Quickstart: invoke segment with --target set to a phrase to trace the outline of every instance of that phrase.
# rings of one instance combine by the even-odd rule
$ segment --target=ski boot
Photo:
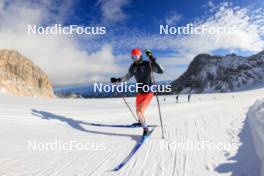
[[[139,122],[135,123],[133,123],[132,126],[135,127],[141,127],[143,125]]]
[[[146,126],[144,129],[143,127],[143,136],[144,138],[148,136],[149,136],[149,130]]]

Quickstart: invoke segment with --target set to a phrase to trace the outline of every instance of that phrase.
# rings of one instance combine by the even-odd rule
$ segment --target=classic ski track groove
[[[161,151],[160,146],[160,141],[161,129],[157,126],[151,136],[136,153],[130,161],[119,171],[112,174],[107,172],[124,159],[130,151],[135,141],[130,137],[139,135],[143,132],[141,128],[121,129],[105,127],[92,127],[98,131],[120,134],[125,134],[125,137],[120,137],[116,135],[96,135],[81,131],[71,126],[64,121],[60,121],[56,119],[46,120],[32,115],[30,105],[24,105],[23,97],[20,104],[15,97],[13,99],[15,106],[11,103],[5,104],[4,99],[0,104],[1,109],[0,116],[0,126],[1,130],[0,139],[0,144],[4,143],[8,146],[0,145],[0,175],[37,175],[41,176],[50,175],[55,175],[64,176],[65,174],[82,176],[86,175],[121,176],[130,175],[135,176],[139,175],[180,176],[199,176],[203,175],[214,176],[222,175],[229,176],[233,173],[219,173],[214,170],[217,166],[228,162],[230,157],[234,156],[237,151],[227,153],[224,151],[193,151],[175,150],[171,149]],[[161,105],[165,129],[166,142],[172,144],[175,142],[183,142],[187,140],[192,140],[195,142],[201,142],[205,140],[212,140],[212,142],[223,141],[240,142],[238,136],[243,126],[244,121],[246,117],[247,110],[260,95],[264,94],[264,89],[258,93],[249,96],[247,92],[239,93],[234,101],[231,96],[224,95],[219,94],[216,100],[206,100],[206,98],[202,98],[201,103],[194,99],[194,102],[188,103],[182,102],[178,104],[174,103],[174,96],[168,97],[166,103],[162,102]],[[68,104],[65,108],[63,101],[59,100],[52,100],[58,103],[58,109],[53,101],[49,106],[49,100],[43,100],[39,103],[34,100],[31,108],[45,111],[77,120],[87,122],[91,122],[95,116],[101,119],[95,120],[104,123],[111,122],[112,119],[114,124],[128,124],[133,123],[133,119],[118,99],[111,100],[102,100],[98,99],[86,104],[80,101],[73,101],[78,108],[78,102],[80,102],[82,108],[74,109],[67,109],[72,104]],[[64,141],[75,140],[83,142],[103,142],[106,138],[111,140],[106,141],[107,149],[101,152],[79,151],[65,152],[29,152],[25,149],[26,139],[39,139],[48,142],[60,138]],[[155,103],[146,111],[149,124],[159,124]],[[94,106],[95,102],[108,101],[103,105],[107,108],[94,110],[85,107]],[[250,172],[255,169],[243,165],[240,170]],[[81,125],[88,130],[92,128],[87,125]],[[113,108],[109,106],[111,101],[113,101]],[[203,97],[212,95],[196,95]],[[109,114],[105,112],[109,110]],[[120,107],[124,108],[120,110],[119,114]],[[228,157],[224,156],[226,153]]]

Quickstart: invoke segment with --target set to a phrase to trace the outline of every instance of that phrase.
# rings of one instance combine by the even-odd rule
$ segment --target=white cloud
[[[211,7],[215,6],[214,5],[213,1],[211,0],[208,1],[208,6]]]
[[[182,19],[182,15],[179,14],[174,11],[171,11],[168,16],[165,17],[165,23],[169,25],[175,25]]]
[[[188,42],[190,40],[200,43],[197,41],[203,41],[204,45],[195,45],[203,51],[207,50],[208,53],[220,48],[228,49],[232,50],[233,49],[247,50],[245,51],[257,52],[264,49],[264,42],[262,38],[263,34],[260,29],[264,26],[263,20],[262,22],[254,20],[257,15],[252,13],[251,10],[252,9],[235,7],[229,4],[224,3],[217,8],[219,9],[208,18],[200,21],[194,25],[208,25],[217,28],[222,27],[229,28],[236,27],[236,31],[233,35],[227,34],[223,34],[213,35],[207,34],[198,36],[194,36],[192,40],[188,38]],[[263,10],[257,14],[263,16]],[[189,46],[194,46],[193,44]]]
[[[122,8],[130,3],[130,1],[128,0],[98,0],[97,3],[98,5],[99,3],[101,10],[104,23],[105,22],[118,22],[123,20],[127,18],[127,15],[124,13]]]
[[[126,41],[132,41],[132,43],[136,43],[137,46],[146,46],[150,48],[165,50],[167,49],[177,51],[180,55],[184,55],[184,52],[188,51],[197,54],[203,52],[212,52],[217,49],[237,49],[255,52],[262,50],[264,47],[263,35],[264,21],[263,9],[252,10],[248,7],[243,7],[243,8],[230,5],[230,4],[225,3],[218,6],[209,16],[198,18],[192,22],[194,26],[208,25],[215,28],[220,27],[225,27],[227,28],[236,27],[237,31],[235,34],[220,34],[212,35],[208,34],[200,35],[176,36],[144,35],[140,35],[136,38],[131,40],[127,39]],[[132,45],[129,42],[128,45]]]
[[[12,49],[17,50],[42,68],[46,72],[53,83],[57,85],[62,84],[76,84],[109,79],[107,75],[116,73],[119,70],[116,64],[115,58],[113,54],[111,45],[104,45],[99,50],[89,53],[83,50],[74,36],[58,35],[47,36],[31,35],[26,34],[26,28],[28,24],[42,24],[49,16],[49,19],[59,19],[51,14],[47,6],[43,5],[38,6],[30,4],[29,1],[12,1],[8,6],[4,5],[5,1],[1,1],[0,6],[1,9],[0,14],[0,48]],[[47,1],[42,1],[48,4]]]

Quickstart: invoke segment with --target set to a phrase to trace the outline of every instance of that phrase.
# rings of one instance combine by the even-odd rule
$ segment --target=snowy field
[[[122,100],[118,98],[112,99],[42,99],[26,97],[16,97],[0,93],[0,176],[35,176],[50,175],[73,176],[103,175],[138,176],[201,176],[228,175],[239,176],[260,176],[260,162],[257,158],[248,122],[246,118],[249,108],[258,99],[263,98],[264,89],[247,91],[234,93],[193,95],[190,103],[186,102],[188,96],[180,96],[179,103],[175,103],[175,96],[166,96],[160,97],[166,139],[162,140],[160,127],[156,127],[148,141],[144,144],[130,161],[119,172],[110,172],[114,167],[124,160],[140,138],[143,129],[137,128],[121,128],[99,127],[88,125],[87,122],[107,124],[130,124],[135,122]],[[148,124],[154,124],[159,125],[159,119],[155,98],[146,113]],[[129,104],[134,107],[134,98],[127,98]]]
[[[264,174],[264,149],[263,151],[264,145],[264,99],[260,100],[258,100],[250,109],[248,115],[249,126],[251,127],[251,131],[256,150],[257,155],[260,160],[261,164],[261,176],[263,176]]]

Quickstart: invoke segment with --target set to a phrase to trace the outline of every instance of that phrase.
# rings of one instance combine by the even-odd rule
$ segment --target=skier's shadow
[[[36,110],[37,109],[31,109],[32,116],[33,115],[42,118],[42,119],[51,120],[56,119],[54,120],[59,120],[59,121],[67,123],[69,126],[77,130],[79,130],[83,132],[86,132],[96,134],[112,136],[118,136],[129,137],[134,140],[137,141],[139,141],[141,137],[142,136],[137,135],[123,134],[117,133],[103,132],[91,130],[88,130],[81,125],[91,125],[90,123],[79,120],[75,120],[72,118],[71,118],[64,116],[54,114],[49,112]]]

